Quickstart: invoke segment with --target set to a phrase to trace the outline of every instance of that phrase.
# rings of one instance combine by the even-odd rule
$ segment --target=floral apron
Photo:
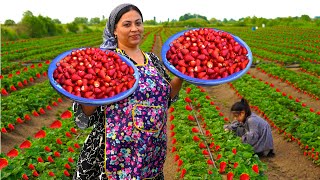
[[[169,82],[164,79],[158,72],[145,53],[146,63],[142,65],[136,65],[139,72],[140,77],[138,86],[134,93],[125,99],[107,106],[105,110],[106,121],[105,132],[106,136],[105,157],[105,172],[109,180],[115,180],[119,179],[128,180],[136,180],[151,179],[162,172],[166,154],[166,124],[168,104],[170,96],[171,87]]]

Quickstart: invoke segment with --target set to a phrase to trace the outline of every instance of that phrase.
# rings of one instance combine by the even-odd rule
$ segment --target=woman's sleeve
[[[254,145],[258,142],[259,139],[258,124],[254,122],[255,121],[251,118],[249,118],[247,124],[248,122],[249,129],[250,130],[246,132],[242,137],[242,141],[243,143],[247,143],[253,146]]]
[[[224,129],[227,129],[233,131],[236,135],[241,137],[242,136],[245,134],[245,129],[242,124],[241,125],[238,121],[234,121],[230,124],[224,125]]]
[[[149,55],[151,59],[153,64],[154,64],[158,71],[162,76],[163,77],[169,82],[171,82],[171,78],[170,77],[166,71],[166,69],[163,63],[156,55],[151,52],[149,52],[148,55]],[[178,100],[179,94],[179,92],[177,95],[170,100],[169,105],[170,107],[170,104]]]
[[[84,113],[80,104],[76,102],[74,102],[72,108],[73,106],[74,116],[74,120],[77,126],[81,129],[85,129],[92,126],[93,125],[98,123],[102,123],[99,121],[103,121],[103,114],[104,110],[102,109],[105,107],[101,106],[97,107],[93,114],[89,116],[88,116]]]

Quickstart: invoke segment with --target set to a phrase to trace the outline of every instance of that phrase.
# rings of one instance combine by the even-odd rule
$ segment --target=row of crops
[[[171,125],[168,135],[172,137],[173,148],[171,149],[177,169],[176,178],[195,179],[247,179],[266,179],[265,172],[267,168],[253,152],[251,146],[241,143],[241,140],[231,133],[223,131],[223,125],[227,119],[203,88],[185,83],[180,95],[180,99],[169,109]],[[98,47],[101,42],[101,33],[86,34],[54,37],[2,43],[1,60],[2,64],[1,69],[1,133],[11,133],[16,125],[31,120],[34,116],[39,116],[52,109],[51,106],[57,106],[62,101],[62,97],[49,85],[46,72],[49,64],[54,57],[63,52],[73,48],[86,47]],[[320,39],[316,32],[311,29],[285,29],[285,27],[278,28],[266,29],[253,32],[249,29],[241,28],[224,28],[223,30],[230,32],[242,38],[251,48],[256,65],[260,70],[274,77],[280,78],[300,90],[309,94],[317,102],[320,95],[319,82],[320,69],[319,65]],[[32,137],[26,137],[26,141],[18,146],[8,153],[0,155],[1,178],[8,179],[69,179],[74,170],[80,148],[90,130],[84,131],[75,128],[72,119],[73,115],[69,108],[64,115],[59,115],[50,127],[45,127]],[[286,136],[290,141],[296,141],[308,158],[317,164],[320,164],[319,158],[320,146],[320,120],[319,109],[311,109],[287,95],[248,74],[229,85],[241,96],[245,96],[256,110],[261,112],[271,125]],[[176,32],[183,30],[182,28],[150,28],[145,28],[144,40],[141,48],[145,51],[153,51],[156,35],[160,36],[162,43]],[[286,66],[293,63],[299,65],[303,71],[293,71],[286,68]]]

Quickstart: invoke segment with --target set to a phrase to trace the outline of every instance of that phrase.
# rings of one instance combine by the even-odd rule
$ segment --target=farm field
[[[168,143],[167,158],[164,171],[166,180],[177,179],[226,179],[232,177],[236,179],[242,178],[279,180],[296,179],[308,179],[313,180],[320,179],[320,162],[319,158],[320,144],[320,36],[317,30],[309,28],[276,27],[270,28],[262,28],[253,32],[250,28],[224,27],[220,29],[234,34],[244,40],[252,50],[254,62],[248,73],[239,79],[227,84],[210,87],[199,87],[185,82],[179,96],[179,100],[173,104],[169,110],[167,125]],[[73,48],[86,47],[99,47],[101,41],[101,33],[92,33],[76,35],[14,41],[1,42],[1,146],[0,165],[2,179],[51,179],[71,179],[81,147],[91,129],[81,130],[74,125],[71,107],[72,102],[58,94],[49,84],[47,76],[47,71],[50,61],[61,53]],[[224,130],[222,126],[230,120],[229,110],[234,102],[239,101],[241,97],[245,97],[255,112],[266,119],[272,127],[276,157],[258,159],[249,145],[242,144],[239,138]],[[143,51],[152,51],[161,58],[161,47],[168,37],[184,29],[178,28],[146,27],[142,47]]]

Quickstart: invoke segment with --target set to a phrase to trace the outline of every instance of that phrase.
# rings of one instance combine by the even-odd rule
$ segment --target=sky
[[[237,20],[243,17],[254,16],[268,18],[308,15],[312,18],[316,16],[320,16],[320,0],[126,0],[128,1],[122,0],[2,0],[0,3],[0,23],[4,23],[5,20],[10,19],[14,20],[17,24],[21,20],[24,12],[30,10],[33,14],[35,16],[41,15],[50,17],[52,19],[58,19],[63,23],[68,23],[73,21],[75,17],[87,17],[89,21],[92,18],[97,17],[102,18],[102,16],[108,17],[113,8],[122,3],[131,3],[137,6],[142,12],[144,20],[150,20],[156,17],[156,22],[177,19],[186,13],[199,14],[207,17],[207,19],[215,18],[221,20],[225,18],[229,20],[232,19]]]

